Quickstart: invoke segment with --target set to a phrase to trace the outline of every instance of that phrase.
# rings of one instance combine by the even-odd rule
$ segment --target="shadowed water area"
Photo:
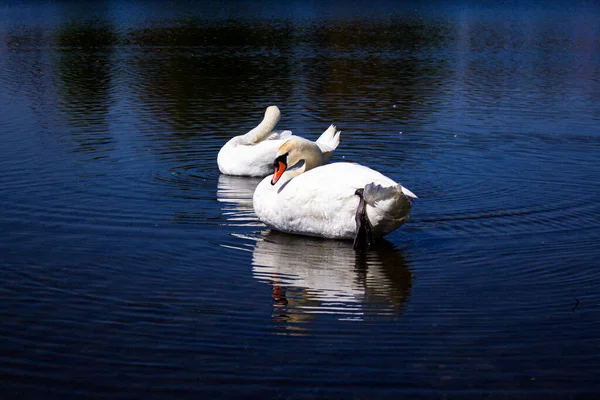
[[[3,4],[0,13],[0,398],[361,398],[582,398],[600,394],[600,247],[600,8],[592,2],[476,4],[365,2],[257,2],[203,3],[58,1]],[[260,179],[221,176],[215,162],[219,148],[230,138],[254,128],[268,105],[278,105],[283,114],[278,126],[313,140],[333,122],[344,132],[332,161],[359,162],[386,174],[418,194],[410,221],[366,252],[354,252],[352,243],[273,233],[255,217],[251,196]]]

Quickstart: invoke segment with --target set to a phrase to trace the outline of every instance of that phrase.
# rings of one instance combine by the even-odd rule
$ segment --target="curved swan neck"
[[[307,165],[305,161],[301,166],[290,169],[285,171],[282,176],[280,180],[282,184],[305,172],[307,169]]]
[[[264,118],[257,126],[241,137],[242,143],[247,144],[254,144],[259,142],[265,139],[273,130],[279,121],[280,117],[280,111],[277,106],[269,106],[265,112]]]
[[[285,182],[309,170],[322,165],[326,163],[324,155],[317,144],[306,139],[300,138],[297,138],[289,140],[280,147],[278,154],[287,154],[287,164],[290,168],[283,173],[280,181]]]
[[[280,147],[278,153],[288,153],[287,160],[288,166],[293,167],[301,162],[305,162],[301,171],[304,172],[321,165],[325,164],[325,159],[321,150],[317,144],[309,140],[302,138],[295,138],[289,140]]]
[[[265,112],[264,118],[257,127],[253,129],[262,135],[266,135],[273,131],[273,130],[279,121],[280,117],[280,111],[277,106],[269,106]]]
[[[304,158],[304,165],[300,168],[304,172],[322,165],[326,163],[323,153],[315,145],[316,151],[312,152]]]

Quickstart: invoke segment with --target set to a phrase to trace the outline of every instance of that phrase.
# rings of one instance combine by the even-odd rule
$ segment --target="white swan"
[[[374,238],[385,236],[399,227],[408,220],[412,204],[410,199],[418,197],[400,184],[374,170],[358,164],[342,162],[323,165],[326,159],[319,147],[314,143],[302,138],[291,138],[278,149],[274,164],[275,168],[273,175],[265,178],[258,184],[253,197],[254,210],[260,220],[273,229],[285,232],[328,238],[345,239],[354,239],[354,247],[363,247],[372,243]]]
[[[221,173],[229,175],[250,176],[256,176],[263,177],[271,173],[274,157],[279,147],[287,140],[294,137],[291,131],[272,131],[280,119],[280,109],[276,106],[269,106],[265,112],[264,118],[261,123],[246,134],[234,137],[227,142],[219,151],[217,161]],[[336,131],[336,127],[332,125],[317,139],[316,143],[323,152],[327,161],[339,143],[340,131]]]

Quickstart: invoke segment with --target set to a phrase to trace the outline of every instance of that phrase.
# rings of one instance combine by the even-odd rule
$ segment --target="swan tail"
[[[331,124],[316,141],[316,143],[319,147],[323,153],[328,162],[333,153],[338,146],[340,142],[340,137],[341,131],[337,130],[335,125]]]
[[[266,109],[264,117],[260,124],[245,134],[241,136],[241,140],[243,144],[249,145],[253,145],[264,140],[274,133],[273,130],[278,122],[281,114],[279,108],[276,106],[270,106]]]
[[[405,187],[401,186],[402,193],[406,195],[410,199],[417,199],[418,197],[411,191]]]
[[[401,193],[410,199],[418,197],[415,194],[400,184],[397,184],[392,186],[384,187],[381,185],[373,183],[370,183],[365,186],[363,195],[365,200],[369,205],[374,206],[376,205],[376,203],[382,200],[389,199],[397,197]]]

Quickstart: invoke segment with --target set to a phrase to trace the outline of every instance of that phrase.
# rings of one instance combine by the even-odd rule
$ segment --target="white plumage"
[[[288,139],[295,138],[290,130],[280,131],[273,131],[280,118],[280,111],[277,106],[269,106],[265,112],[265,116],[261,123],[246,134],[234,137],[227,142],[219,151],[217,161],[221,173],[229,175],[248,176],[265,176],[271,173],[274,158],[280,146]],[[315,141],[327,157],[331,157],[331,155],[339,143],[340,132],[332,125]]]
[[[356,193],[357,189],[364,189],[363,195],[366,203],[366,211],[374,237],[381,237],[395,230],[408,220],[412,204],[410,198],[417,198],[412,192],[393,180],[374,170],[362,165],[343,162],[323,165],[324,159],[318,146],[302,138],[287,140],[277,153],[278,159],[287,159],[286,172],[276,171],[273,177],[266,177],[259,184],[254,192],[253,201],[254,210],[260,220],[273,229],[285,232],[330,238],[345,239],[354,239],[357,232],[356,215],[360,200]]]

